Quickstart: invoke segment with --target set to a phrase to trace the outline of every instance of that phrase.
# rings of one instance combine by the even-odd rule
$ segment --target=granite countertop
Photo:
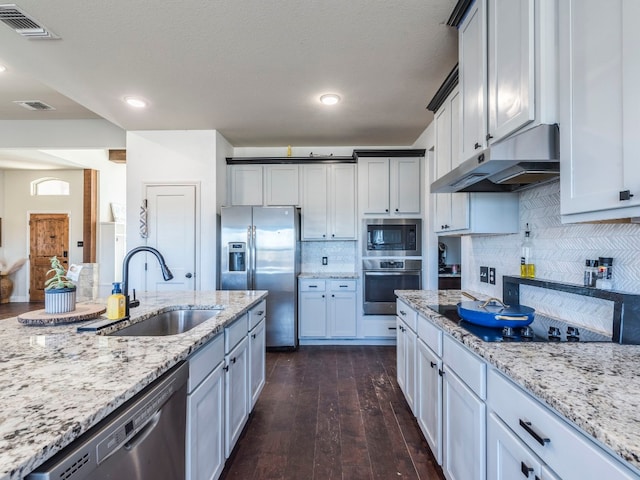
[[[358,279],[359,275],[354,272],[303,272],[298,275],[298,278],[305,279]]]
[[[636,468],[640,468],[640,431],[638,424],[640,405],[640,346],[609,343],[486,343],[429,308],[428,305],[453,304],[466,300],[457,289],[444,291],[395,291],[400,298],[488,362],[573,423],[608,447]],[[487,296],[470,291],[479,299]]]
[[[438,277],[443,278],[461,278],[461,273],[455,273],[457,274],[449,273],[440,273],[439,272]]]
[[[223,328],[265,297],[267,291],[192,291],[188,292],[164,292],[156,294],[138,294],[141,306],[131,310],[131,323],[149,317],[160,309],[171,306],[211,308],[216,305],[224,305],[225,309],[217,316],[182,334],[163,337],[112,337],[89,332],[77,333],[76,328],[91,321],[59,326],[35,327],[22,325],[14,318],[0,321],[0,366],[0,480],[20,479],[108,415],[176,364],[184,360],[213,337],[222,332]]]

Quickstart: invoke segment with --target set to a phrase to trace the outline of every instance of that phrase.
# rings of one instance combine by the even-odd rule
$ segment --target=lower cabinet
[[[438,463],[442,464],[442,401],[443,397],[441,377],[439,373],[442,369],[442,361],[423,340],[419,339],[417,343],[417,388],[416,399],[417,405],[415,409],[418,423],[432,452]]]
[[[250,361],[249,376],[249,381],[250,411],[254,407],[265,384],[265,361],[266,339],[266,320],[263,318],[253,329],[249,331],[249,357]]]
[[[356,299],[356,280],[317,279],[299,279],[299,339],[311,338],[315,339],[352,338],[357,336]]]
[[[218,478],[223,469],[225,461],[224,415],[224,347],[223,336],[219,335],[194,355],[189,361],[189,369],[190,373],[188,389],[187,411],[186,480],[212,480]]]
[[[225,355],[225,453],[228,459],[237,441],[248,418],[249,410],[248,385],[249,369],[249,354],[248,347],[249,343],[246,335],[230,352]]]

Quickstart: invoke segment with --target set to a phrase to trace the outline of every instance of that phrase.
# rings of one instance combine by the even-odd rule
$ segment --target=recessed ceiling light
[[[143,108],[147,106],[147,102],[146,101],[139,98],[133,97],[125,97],[125,102],[130,106],[137,108]]]
[[[341,100],[339,96],[336,94],[325,94],[320,97],[321,104],[322,103],[325,105],[333,105],[337,104]]]

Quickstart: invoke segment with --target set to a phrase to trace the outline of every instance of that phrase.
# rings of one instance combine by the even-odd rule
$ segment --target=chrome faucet
[[[143,246],[139,246],[129,251],[125,256],[123,262],[123,283],[122,281],[123,294],[125,297],[125,317],[129,317],[131,307],[135,307],[140,304],[139,300],[135,300],[135,292],[134,295],[134,300],[130,301],[128,290],[128,276],[129,264],[131,257],[140,252],[148,252],[155,255],[159,262],[164,280],[168,281],[172,279],[173,275],[169,269],[161,253],[153,247]]]

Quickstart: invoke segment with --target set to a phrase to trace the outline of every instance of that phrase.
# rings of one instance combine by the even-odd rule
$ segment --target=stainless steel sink
[[[216,309],[184,309],[168,311],[160,313],[132,325],[108,334],[112,336],[161,336],[174,335],[183,333],[212,318],[221,313],[222,308]]]

